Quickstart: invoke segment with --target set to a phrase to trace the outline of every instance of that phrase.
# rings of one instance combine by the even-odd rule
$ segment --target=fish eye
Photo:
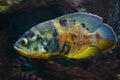
[[[20,46],[25,46],[27,44],[27,40],[28,39],[24,38],[22,39],[20,44],[22,45]]]

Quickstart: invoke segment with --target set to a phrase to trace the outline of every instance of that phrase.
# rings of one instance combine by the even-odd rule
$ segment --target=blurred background
[[[118,38],[119,37],[120,31],[120,0],[0,0],[0,80],[14,80],[13,76],[17,77],[13,75],[15,74],[15,70],[19,72],[19,69],[14,67],[15,66],[19,64],[16,59],[19,55],[17,54],[13,48],[13,45],[18,38],[27,30],[37,24],[41,22],[42,22],[53,19],[62,15],[66,14],[80,11],[81,12],[87,12],[95,14],[102,17],[104,22],[110,25],[114,29],[116,34]],[[40,75],[38,76],[43,80],[120,80],[120,58],[119,60],[120,54],[120,49],[119,43],[118,45],[109,56],[106,56],[97,60],[89,61],[82,62],[76,61],[75,66],[71,66],[71,63],[70,65],[68,60],[68,64],[67,66],[61,65],[60,64],[56,62],[56,63],[52,65],[43,61],[34,60],[30,61],[29,60],[27,61],[31,63],[36,66],[37,66],[37,70],[41,71]],[[28,69],[28,67],[27,66],[28,71],[33,69],[34,68]],[[22,64],[24,63],[19,63]]]

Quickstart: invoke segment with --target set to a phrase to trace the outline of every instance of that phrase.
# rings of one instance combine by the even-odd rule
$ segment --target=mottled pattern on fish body
[[[102,22],[102,18],[98,17],[98,16],[87,13],[82,13],[78,12],[78,13],[69,14],[52,20],[41,23],[35,26],[29,30],[18,40],[14,46],[17,51],[21,54],[27,57],[34,58],[47,58],[51,56],[59,55],[68,57],[69,58],[76,58],[81,59],[86,58],[97,55],[99,53],[102,51],[108,51],[112,49],[116,44],[116,37],[114,32],[111,27],[103,23]]]

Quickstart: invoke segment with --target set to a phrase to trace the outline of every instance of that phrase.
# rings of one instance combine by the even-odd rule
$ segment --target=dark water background
[[[48,7],[37,7],[26,10],[15,10],[15,11],[2,14],[0,14],[0,59],[0,80],[13,80],[11,77],[11,71],[13,67],[12,65],[16,62],[16,56],[20,56],[14,51],[13,46],[14,42],[27,30],[31,27],[41,22],[55,18],[64,14],[66,14],[67,10],[66,7],[65,7],[61,9],[60,6],[56,5],[51,5]],[[58,63],[56,63],[53,65],[52,65],[46,62],[48,61],[42,61],[34,60],[30,63],[34,63],[37,68],[41,73],[40,77],[45,78],[47,79],[45,80],[120,80],[118,77],[119,74],[120,76],[120,58],[119,60],[120,54],[120,47],[118,46],[112,51],[114,52],[108,55],[110,56],[104,57],[103,57],[95,61],[94,60],[89,62],[90,61],[82,62],[76,61],[75,66],[64,66]],[[79,8],[84,8],[88,12],[99,15],[99,16],[103,17],[104,21],[105,22],[112,26],[118,37],[120,33],[120,1],[118,0],[103,0],[95,1],[87,0],[87,2],[83,2],[81,7],[81,5],[80,4]],[[68,13],[74,12],[78,11],[74,8],[76,7],[70,7],[70,9],[68,9]],[[58,60],[60,63],[64,61],[63,60],[61,61]],[[69,62],[65,62],[65,64],[68,63],[69,65]],[[24,25],[24,29],[23,27]]]

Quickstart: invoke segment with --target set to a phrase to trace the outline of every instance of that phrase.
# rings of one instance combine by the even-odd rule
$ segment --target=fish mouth
[[[16,51],[20,54],[26,57],[31,58],[35,58],[44,59],[49,58],[50,54],[47,54],[43,52],[40,53],[36,52],[32,51],[34,52],[30,52],[30,53],[18,48],[17,46],[13,46]]]
[[[14,46],[14,49],[20,54],[24,56],[30,56],[27,52],[21,49],[16,46]]]

